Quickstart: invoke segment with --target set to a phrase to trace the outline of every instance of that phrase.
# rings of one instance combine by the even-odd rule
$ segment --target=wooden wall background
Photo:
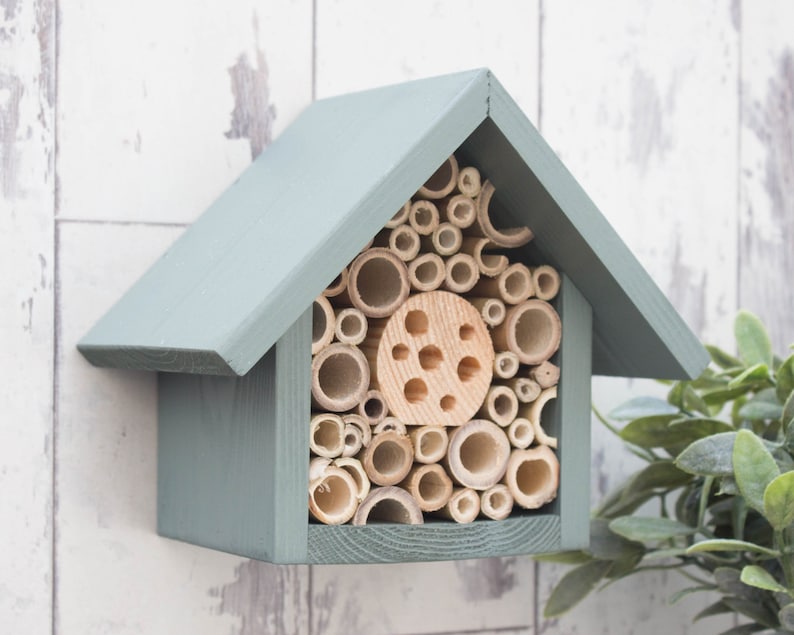
[[[715,623],[688,626],[698,600],[664,609],[665,599],[681,582],[658,574],[617,584],[557,622],[540,618],[542,604],[560,570],[520,558],[401,566],[275,567],[159,538],[155,532],[155,387],[153,376],[93,369],[75,351],[75,342],[106,308],[313,98],[470,67],[489,65],[541,130],[695,330],[710,341],[730,345],[731,318],[739,305],[755,310],[768,321],[780,349],[794,338],[794,36],[794,4],[786,0],[462,0],[371,2],[364,0],[137,0],[0,0],[0,576],[0,631],[11,634],[68,634],[461,633],[711,633]],[[593,427],[593,496],[601,495],[632,466],[617,444]],[[596,379],[595,402],[605,409],[642,385]]]

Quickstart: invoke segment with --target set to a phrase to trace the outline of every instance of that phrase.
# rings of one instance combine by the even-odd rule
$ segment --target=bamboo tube
[[[527,378],[515,377],[504,382],[504,384],[512,389],[521,403],[529,403],[535,400],[540,395],[541,387],[534,380]]]
[[[484,491],[480,496],[480,506],[482,515],[494,520],[503,520],[509,516],[512,511],[514,503],[514,499],[509,489],[506,485],[499,483]]]
[[[449,500],[452,494],[453,483],[440,464],[419,464],[412,467],[406,478],[399,485],[411,494],[423,512],[433,512],[443,507]]]
[[[474,306],[478,309],[483,320],[488,326],[494,327],[501,323],[504,319],[506,312],[505,304],[499,298],[478,297],[467,297],[466,299]]]
[[[411,201],[409,199],[393,216],[390,220],[385,223],[385,228],[392,229],[407,222],[410,209],[411,205]]]
[[[529,405],[522,408],[521,414],[529,420],[533,428],[535,439],[539,444],[545,445],[555,449],[559,446],[557,438],[547,434],[541,424],[541,414],[543,409],[547,402],[557,397],[557,390],[556,386],[542,391],[539,397]]]
[[[501,351],[496,353],[495,352],[494,367],[494,375],[499,378],[504,379],[509,379],[515,376],[519,368],[519,362],[518,357],[516,354],[509,351]]]
[[[487,238],[467,236],[462,240],[461,251],[470,255],[474,258],[477,265],[481,273],[486,276],[491,277],[497,276],[506,270],[510,264],[508,257],[502,254],[493,254],[485,253],[486,250],[497,246]]]
[[[434,253],[424,253],[411,261],[408,267],[408,273],[409,279],[412,289],[421,292],[433,291],[442,285],[445,278],[445,268],[444,263],[441,257]]]
[[[312,339],[311,352],[313,356],[330,344],[333,339],[335,326],[335,318],[333,309],[330,303],[326,297],[322,295],[314,299],[312,310]]]
[[[358,414],[371,426],[376,425],[385,419],[388,413],[388,406],[382,393],[374,389],[370,389],[365,395],[358,406]]]
[[[510,425],[507,429],[508,438],[511,444],[514,448],[523,449],[529,447],[534,439],[534,430],[532,425],[527,418],[517,417]]]
[[[446,221],[461,229],[465,229],[470,227],[475,223],[477,212],[476,202],[461,193],[444,199],[437,206],[439,210],[441,220]]]
[[[401,421],[395,417],[387,416],[380,422],[373,427],[372,430],[373,436],[387,431],[393,431],[404,436],[408,434],[406,425]]]
[[[457,184],[458,190],[463,194],[471,198],[475,198],[480,192],[482,183],[480,172],[474,167],[470,166],[459,169]]]
[[[448,445],[448,435],[446,427],[427,425],[425,426],[412,426],[409,433],[414,449],[414,460],[418,463],[427,464],[440,462],[446,453]]]
[[[389,249],[373,248],[356,257],[350,267],[347,291],[339,296],[341,303],[347,300],[356,308],[363,312],[366,317],[378,318],[389,316],[405,301],[410,291],[407,268],[403,261]]]
[[[409,225],[401,225],[391,230],[388,239],[389,249],[403,261],[408,262],[417,256],[421,248],[421,244],[419,235],[414,228]]]
[[[372,385],[382,392],[392,414],[404,422],[457,426],[469,420],[479,407],[490,385],[493,372],[493,350],[487,328],[474,307],[458,295],[442,291],[432,291],[411,296],[387,321],[371,323],[367,338],[361,346],[368,356],[373,373]]]
[[[328,298],[335,297],[342,293],[346,289],[349,275],[347,266],[342,269],[342,270],[326,288],[323,292],[323,295]]]
[[[342,309],[335,310],[335,328],[334,330],[337,341],[344,344],[357,345],[364,341],[367,331],[367,318],[360,310],[350,307]]]
[[[540,387],[544,389],[549,388],[558,384],[560,376],[560,368],[554,364],[548,361],[545,361],[529,370],[529,377],[536,381]]]
[[[451,497],[447,504],[439,510],[436,514],[454,521],[458,523],[469,523],[475,520],[479,513],[480,509],[480,499],[476,491],[470,488],[453,488],[453,492]]]
[[[495,188],[487,179],[482,185],[481,190],[476,200],[477,206],[477,217],[474,226],[481,236],[487,237],[498,246],[510,248],[519,247],[528,243],[533,237],[532,231],[526,227],[517,227],[505,229],[496,229],[491,221],[489,209]]]
[[[460,228],[448,222],[442,222],[432,233],[430,237],[425,236],[421,239],[422,249],[427,252],[433,251],[441,256],[450,256],[458,252],[462,246],[463,238]]]
[[[370,369],[365,356],[357,347],[339,343],[334,343],[324,348],[312,358],[311,379],[312,402],[315,408],[339,413],[355,407],[365,395],[370,381]]]
[[[309,511],[313,517],[324,524],[333,525],[345,523],[353,517],[359,504],[358,495],[358,488],[353,477],[345,470],[334,466],[330,466],[325,469],[322,477],[310,482],[309,487]]]
[[[323,477],[327,469],[332,464],[332,459],[324,457],[315,457],[310,460],[309,469],[309,482],[312,482]]]
[[[350,457],[342,457],[334,460],[333,465],[348,472],[355,482],[357,489],[357,498],[359,502],[363,501],[370,492],[371,484],[361,463],[358,459]]]
[[[362,442],[362,447],[367,447],[371,441],[372,435],[372,430],[367,420],[362,415],[351,413],[342,415],[342,419],[345,425],[345,428],[350,425],[357,427],[360,430]]]
[[[457,160],[452,154],[432,175],[417,192],[418,197],[426,199],[440,199],[450,194],[455,187],[457,183],[458,174],[459,170]]]
[[[353,518],[353,525],[361,526],[371,524],[378,521],[390,523],[409,524],[422,524],[424,519],[417,503],[409,493],[396,486],[372,488],[367,498],[361,503]]]
[[[413,459],[413,449],[410,439],[407,435],[402,435],[394,431],[386,431],[379,434],[374,435],[370,444],[362,453],[361,460],[365,470],[371,482],[378,485],[395,485],[404,479],[411,467]]]
[[[504,431],[491,421],[474,419],[451,432],[449,445],[445,461],[448,473],[457,484],[477,490],[485,490],[498,482],[504,474],[510,452],[509,441]]]
[[[549,447],[543,445],[523,450],[515,449],[510,456],[504,478],[504,482],[508,487],[516,503],[526,509],[536,509],[551,501],[556,497],[559,485],[559,462],[553,451]]]
[[[507,304],[514,305],[525,301],[534,294],[530,271],[526,266],[520,263],[513,263],[495,278],[481,278],[473,290],[473,294],[490,297],[499,297]]]
[[[409,225],[421,236],[430,236],[439,226],[440,221],[438,208],[432,201],[424,200],[418,200],[412,203],[408,219]]]
[[[561,335],[561,324],[559,316],[549,303],[541,300],[532,299],[510,308],[503,323],[491,330],[491,334],[495,350],[509,350],[515,353],[522,363],[534,365],[549,359],[559,347]]]
[[[477,414],[481,417],[492,421],[501,427],[507,427],[515,418],[518,413],[519,403],[515,393],[512,389],[507,386],[501,385],[493,385],[489,390],[481,407]]]
[[[557,294],[559,290],[561,282],[559,273],[552,267],[548,265],[542,265],[532,269],[532,276],[536,295],[539,299],[548,301],[554,298]]]
[[[331,413],[319,413],[311,417],[310,424],[310,450],[319,457],[334,458],[342,455],[345,445],[345,424],[338,415]]]
[[[344,427],[344,447],[342,453],[342,457],[352,457],[357,455],[361,450],[363,446],[363,434],[359,427],[352,424],[346,424]]]
[[[443,287],[451,292],[461,294],[470,291],[478,282],[480,274],[475,261],[471,256],[461,253],[457,253],[447,259],[445,265],[446,272]]]

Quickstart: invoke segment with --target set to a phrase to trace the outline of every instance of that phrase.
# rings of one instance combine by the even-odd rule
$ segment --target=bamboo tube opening
[[[358,488],[352,476],[346,471],[337,467],[331,466],[326,469],[323,477],[312,482],[309,487],[309,509],[312,516],[322,523],[333,525],[345,523],[352,518],[358,505]]]
[[[358,459],[350,457],[342,457],[334,460],[334,465],[346,471],[352,478],[357,488],[357,497],[359,502],[365,499],[370,490],[371,484],[361,463]]]
[[[512,446],[519,449],[524,449],[529,447],[534,439],[534,430],[531,423],[528,419],[519,417],[514,420],[507,429],[508,438]]]
[[[381,422],[386,418],[388,411],[388,407],[382,393],[377,390],[368,390],[359,404],[358,409],[359,415],[364,418],[369,425],[373,426]]]
[[[418,232],[409,225],[401,225],[391,231],[388,237],[388,241],[389,249],[403,261],[407,262],[415,258],[419,252],[421,247],[421,243]]]
[[[506,382],[505,382],[514,392],[521,403],[529,403],[537,399],[541,392],[541,386],[535,381],[528,378],[513,378]]]
[[[467,300],[478,309],[483,320],[486,324],[492,327],[499,325],[503,322],[506,314],[506,308],[504,304],[500,299],[491,297],[468,297]]]
[[[329,298],[338,296],[346,289],[349,275],[347,266],[342,270],[326,288],[323,292],[323,295]]]
[[[388,430],[375,435],[368,448],[364,450],[362,463],[367,474],[372,482],[378,485],[394,485],[403,480],[410,470],[413,460],[413,448],[410,440],[407,436],[392,430]]]
[[[376,435],[386,431],[393,431],[402,436],[407,435],[407,429],[404,423],[395,417],[388,416],[375,425],[372,429],[373,434]]]
[[[459,194],[451,197],[443,202],[441,208],[443,212],[442,216],[451,224],[461,229],[465,229],[473,225],[476,219],[477,211],[476,205],[474,201],[463,194]]]
[[[363,437],[362,432],[358,427],[351,424],[346,424],[344,428],[344,447],[342,453],[342,457],[353,457],[359,453],[363,446]]]
[[[415,465],[411,470],[405,480],[401,483],[401,487],[411,494],[422,511],[431,512],[438,510],[448,502],[452,494],[453,488],[452,482],[440,464],[433,464]]]
[[[503,484],[497,484],[482,493],[480,498],[481,502],[481,511],[483,515],[494,520],[502,520],[508,517],[513,509],[514,499],[508,487]]]
[[[335,334],[338,341],[345,344],[357,345],[364,341],[367,333],[367,318],[360,310],[350,307],[336,311],[335,324]]]
[[[504,473],[510,451],[509,442],[506,435],[495,423],[485,420],[473,420],[454,431],[450,441],[446,459],[450,475],[461,485],[479,490],[491,487],[499,481]]]
[[[552,267],[548,265],[542,265],[532,270],[532,277],[538,299],[547,301],[553,299],[557,294],[559,290],[561,282],[559,273]]]
[[[556,386],[543,390],[538,398],[531,403],[527,408],[527,417],[532,425],[534,430],[535,437],[538,443],[557,449],[558,443],[557,438],[547,434],[541,424],[541,420],[542,412],[546,404],[551,400],[557,398],[557,388]]]
[[[314,300],[312,308],[312,340],[311,353],[314,355],[331,343],[333,339],[335,326],[335,318],[333,309],[330,303],[326,297],[321,295]]]
[[[455,293],[465,293],[471,290],[476,284],[479,279],[479,270],[473,258],[467,254],[457,253],[447,259],[445,264],[446,272],[444,285],[446,289]]]
[[[434,251],[441,256],[450,256],[458,252],[462,245],[463,240],[460,228],[448,222],[440,224],[433,232],[431,238],[431,244]]]
[[[485,253],[486,249],[493,248],[497,246],[487,238],[467,237],[462,242],[461,250],[473,257],[481,273],[489,277],[493,277],[497,276],[506,270],[510,263],[508,257],[502,254],[491,254]]]
[[[409,213],[410,212],[411,202],[409,199],[393,216],[390,220],[386,222],[385,227],[389,229],[392,229],[407,222]]]
[[[405,524],[423,524],[423,517],[417,503],[407,491],[395,486],[373,488],[368,496],[360,505],[353,518],[353,525],[366,525],[375,522],[385,522]]]
[[[361,431],[362,447],[367,448],[372,438],[372,431],[369,422],[362,416],[358,414],[349,413],[341,416],[345,426],[351,425],[356,427]]]
[[[502,385],[494,385],[489,389],[482,406],[479,411],[480,416],[492,421],[501,427],[507,427],[515,418],[518,413],[519,404],[515,393],[509,387]]]
[[[508,267],[498,278],[500,294],[505,303],[510,304],[517,304],[526,300],[533,294],[534,290],[532,283],[532,278],[528,268],[522,264],[517,263]]]
[[[453,493],[448,503],[437,512],[440,515],[460,523],[468,523],[474,521],[480,511],[480,499],[476,491],[470,488],[454,488]]]
[[[448,443],[448,436],[446,428],[438,426],[423,426],[411,430],[410,435],[414,448],[414,458],[416,462],[426,464],[439,462],[447,451]]]
[[[515,376],[519,368],[519,362],[518,357],[516,354],[509,351],[502,351],[495,354],[494,365],[494,374],[498,377],[504,379],[509,379]]]
[[[443,198],[452,192],[456,185],[459,171],[457,160],[454,156],[450,156],[433,174],[418,191],[418,196],[429,199],[438,199]]]
[[[313,416],[310,422],[310,450],[320,457],[334,458],[340,456],[343,452],[345,445],[345,435],[344,431],[345,425],[342,419],[337,415],[330,413],[324,413]]]
[[[348,293],[353,306],[362,311],[366,317],[385,317],[390,315],[407,299],[410,290],[407,269],[404,263],[391,251],[380,248],[373,248],[358,256],[351,265],[349,274]]]
[[[479,170],[477,168],[469,166],[459,170],[457,185],[460,192],[468,197],[473,198],[477,196],[481,189],[481,176]]]
[[[445,270],[444,263],[439,255],[431,253],[426,253],[419,256],[410,263],[408,267],[409,280],[412,288],[421,292],[432,291],[436,289],[443,283],[445,275]]]
[[[538,364],[550,358],[559,347],[561,334],[561,324],[559,316],[549,303],[534,298],[509,309],[504,323],[493,329],[492,335],[495,348],[512,350],[523,364]]]
[[[430,236],[439,226],[440,221],[438,208],[433,202],[425,200],[417,200],[411,206],[408,221],[411,227],[421,236]]]
[[[505,475],[505,481],[517,504],[527,509],[535,509],[553,500],[556,496],[559,483],[559,462],[551,449],[546,446],[539,446],[524,450],[514,450],[511,454]]]
[[[526,227],[518,227],[503,229],[496,229],[491,221],[489,209],[495,188],[487,179],[482,185],[480,193],[477,198],[477,212],[476,221],[477,227],[482,235],[489,238],[498,246],[510,248],[519,247],[529,242],[533,237],[532,231]]]
[[[312,395],[314,403],[321,408],[335,412],[348,410],[356,406],[364,396],[370,381],[370,369],[365,356],[357,347],[336,343],[323,348],[313,359],[311,373]]]

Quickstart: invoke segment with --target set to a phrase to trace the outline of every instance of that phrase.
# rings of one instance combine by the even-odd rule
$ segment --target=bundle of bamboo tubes
[[[560,346],[561,320],[551,303],[561,286],[558,271],[546,264],[528,268],[514,251],[534,238],[530,228],[495,229],[489,212],[495,189],[474,166],[461,167],[452,155],[313,302],[309,492],[309,514],[325,524],[389,522],[419,524],[429,515],[464,523],[480,518],[502,520],[516,508],[535,509],[555,499],[559,483],[557,441],[543,426],[544,404],[555,398],[561,369],[550,360]]]

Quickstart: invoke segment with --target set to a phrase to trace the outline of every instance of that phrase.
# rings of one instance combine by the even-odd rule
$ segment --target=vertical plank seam
[[[317,0],[312,0],[312,46],[311,69],[311,100],[313,103],[316,99],[317,89]]]

